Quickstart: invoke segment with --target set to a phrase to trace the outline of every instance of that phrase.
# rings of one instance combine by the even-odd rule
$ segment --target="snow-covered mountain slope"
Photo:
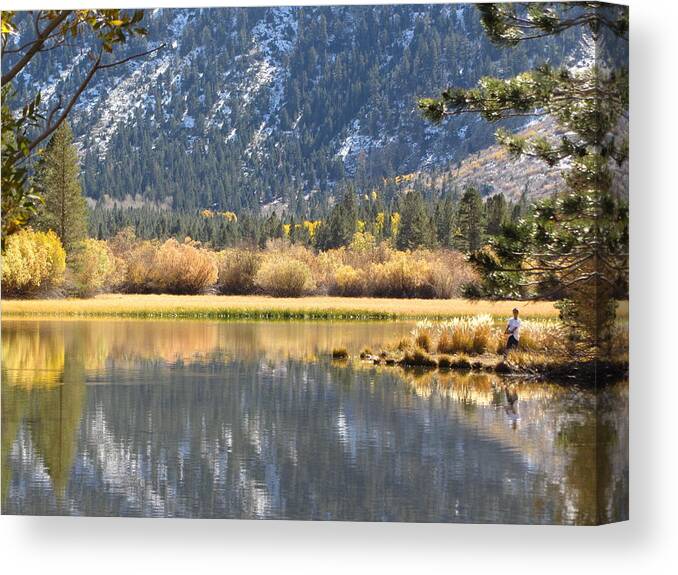
[[[116,59],[165,42],[166,47],[154,54],[98,74],[82,96],[70,118],[82,154],[85,191],[92,198],[134,199],[188,209],[207,207],[241,210],[276,204],[298,212],[322,209],[342,181],[354,181],[359,188],[398,174],[437,169],[455,163],[492,144],[495,127],[473,116],[454,118],[439,127],[425,122],[416,108],[416,97],[435,95],[448,85],[471,86],[483,75],[512,75],[540,61],[560,62],[572,57],[577,40],[569,35],[510,49],[499,49],[486,40],[473,5],[452,5],[424,5],[186,9],[150,9],[143,20],[150,33],[144,41],[137,39],[115,52]],[[48,104],[75,86],[84,72],[89,46],[83,42],[66,50],[43,53],[16,82],[20,92],[34,93],[39,88]]]

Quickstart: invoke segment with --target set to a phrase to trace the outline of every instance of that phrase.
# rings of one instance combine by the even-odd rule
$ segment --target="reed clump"
[[[341,348],[334,348],[332,351],[332,358],[336,360],[343,360],[348,359],[349,355],[347,349],[343,347],[339,347]]]
[[[427,352],[430,352],[432,347],[432,341],[430,333],[424,331],[417,334],[415,341],[415,345],[420,348]]]
[[[567,340],[564,328],[560,322],[552,320],[533,321],[529,320],[523,320],[521,326],[520,333],[519,348],[521,351],[542,352],[547,352],[562,351],[567,344]],[[502,332],[494,333],[494,350],[497,353],[504,353],[507,338]]]
[[[406,351],[401,360],[401,364],[410,367],[425,367],[434,368],[438,365],[436,360],[427,352],[419,348],[414,348],[416,349]]]
[[[441,323],[436,327],[437,339],[437,353],[450,354],[460,353],[473,354],[481,354],[489,349],[495,327],[491,316],[484,314],[476,316],[455,318]]]
[[[472,369],[472,365],[470,359],[464,353],[459,355],[455,356],[451,359],[450,363],[450,367],[454,369],[464,369],[468,370]]]

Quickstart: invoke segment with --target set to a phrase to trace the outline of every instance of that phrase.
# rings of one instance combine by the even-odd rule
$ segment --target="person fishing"
[[[509,336],[506,343],[504,355],[506,357],[511,350],[517,348],[519,344],[521,321],[519,318],[519,312],[518,308],[513,308],[513,318],[509,319],[506,329],[504,334]]]

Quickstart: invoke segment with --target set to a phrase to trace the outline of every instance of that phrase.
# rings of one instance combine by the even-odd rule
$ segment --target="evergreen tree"
[[[468,188],[463,195],[459,204],[456,221],[455,247],[461,251],[468,252],[474,252],[480,249],[482,245],[484,224],[483,203],[482,199],[476,188]]]
[[[564,174],[566,187],[557,197],[540,202],[531,217],[511,227],[488,249],[476,255],[476,262],[484,271],[493,288],[503,295],[512,295],[544,285],[556,285],[560,295],[566,298],[561,307],[561,317],[584,334],[595,351],[605,351],[611,339],[611,328],[615,318],[615,298],[628,296],[628,207],[622,191],[614,184],[624,180],[628,150],[628,7],[593,2],[568,4],[533,3],[477,5],[483,25],[491,40],[501,45],[514,46],[526,41],[560,34],[571,29],[581,29],[593,56],[591,63],[577,68],[554,68],[545,64],[511,78],[483,78],[475,88],[449,88],[437,99],[420,99],[419,106],[431,121],[440,121],[446,116],[477,112],[490,122],[516,116],[548,115],[554,119],[563,135],[555,139],[543,135],[516,136],[503,129],[497,132],[498,139],[512,154],[534,156],[551,166],[567,162],[568,167]]]
[[[355,199],[355,195],[353,189],[349,188],[345,193],[341,201],[333,207],[328,218],[327,222],[320,226],[317,235],[317,245],[319,249],[324,250],[335,248],[349,244],[356,230],[357,210]]]
[[[39,163],[36,179],[36,186],[44,200],[44,205],[40,209],[36,217],[37,228],[54,230],[60,238],[68,254],[79,241],[87,236],[87,205],[80,186],[80,168],[77,150],[73,142],[73,135],[68,122],[64,121],[53,134]]]
[[[451,247],[453,243],[454,209],[454,205],[452,200],[448,195],[436,204],[434,215],[434,219],[437,239],[439,245],[443,247]]]
[[[396,239],[396,244],[397,248],[402,250],[411,249],[415,249],[422,246],[429,247],[434,243],[434,230],[429,216],[427,211],[427,207],[420,192],[416,191],[410,191],[401,198],[400,217],[401,215],[400,227]]]
[[[499,235],[508,219],[508,206],[503,194],[499,193],[487,199],[485,206],[486,216],[486,230],[488,235]]]

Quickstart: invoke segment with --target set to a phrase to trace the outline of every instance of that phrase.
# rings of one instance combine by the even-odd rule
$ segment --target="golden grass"
[[[40,316],[49,317],[92,317],[203,318],[320,319],[414,319],[423,318],[438,319],[485,314],[501,319],[508,317],[512,308],[518,306],[521,310],[521,318],[552,319],[559,315],[552,302],[474,301],[459,299],[440,300],[432,299],[352,298],[324,296],[313,296],[298,298],[277,298],[254,295],[241,296],[197,295],[160,295],[104,294],[91,299],[9,300],[4,300],[0,303],[3,317],[14,317]]]

